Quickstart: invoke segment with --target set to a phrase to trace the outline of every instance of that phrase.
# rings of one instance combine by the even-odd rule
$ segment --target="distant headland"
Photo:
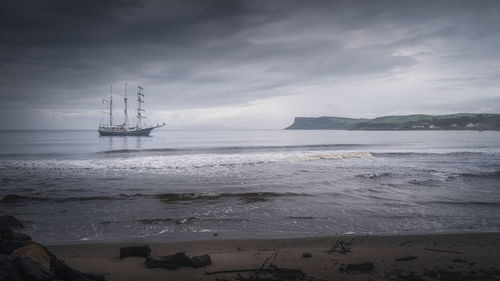
[[[421,114],[415,115],[377,117],[372,119],[333,117],[296,117],[293,124],[284,130],[478,130],[500,130],[500,114],[488,114],[458,113],[447,115],[425,115]]]

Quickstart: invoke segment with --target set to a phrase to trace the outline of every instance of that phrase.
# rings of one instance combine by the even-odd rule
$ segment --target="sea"
[[[96,130],[78,130],[0,131],[0,214],[15,216],[25,224],[24,231],[38,241],[48,243],[62,243],[78,241],[132,241],[136,239],[171,241],[209,239],[277,238],[340,235],[378,235],[483,232],[500,232],[500,132],[482,131],[383,131],[249,130],[175,130],[162,128],[154,131],[150,137],[100,137]]]

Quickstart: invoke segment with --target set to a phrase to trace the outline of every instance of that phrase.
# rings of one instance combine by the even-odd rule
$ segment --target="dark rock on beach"
[[[120,258],[131,257],[147,257],[151,254],[151,250],[149,246],[147,245],[143,245],[145,246],[132,246],[124,247],[120,248]]]
[[[180,267],[184,266],[197,268],[209,265],[211,264],[211,257],[207,254],[190,258],[183,253],[177,253],[174,255],[161,256],[151,257],[147,257],[145,263],[148,268],[162,268],[174,270]]]
[[[40,244],[33,242],[31,242],[13,251],[11,254],[14,255],[27,258],[35,262],[36,262],[46,268],[49,269],[51,268],[51,260],[44,246]]]
[[[146,266],[149,268],[161,268],[170,269],[174,270],[182,266],[189,266],[189,267],[193,266],[193,263],[191,259],[183,253],[177,253],[174,255],[160,256],[154,257],[150,257],[146,258]]]
[[[5,240],[11,240],[11,239],[13,232],[10,228],[4,227],[0,227],[0,239]]]
[[[209,255],[207,254],[199,256],[193,256],[191,260],[192,260],[192,266],[195,268],[204,267],[202,266],[210,265],[211,263],[211,259]]]
[[[10,254],[15,250],[18,248],[22,247],[25,243],[21,241],[2,240],[0,240],[0,253],[5,254]]]
[[[17,219],[13,216],[3,215],[4,216],[0,216],[0,227],[11,227],[22,228],[24,227],[22,223]]]
[[[21,275],[23,280],[36,281],[45,281],[54,280],[55,278],[54,274],[48,269],[33,261],[28,258],[17,256],[12,255],[13,259],[12,258],[12,263],[16,268]]]
[[[15,232],[10,229],[11,228],[4,227],[0,227],[0,239],[5,240],[15,240],[22,241],[31,240],[31,238],[30,236],[20,232]]]
[[[207,254],[199,256],[194,256],[190,258],[183,253],[177,253],[174,255],[147,257],[145,263],[148,268],[162,268],[174,270],[180,267],[184,266],[197,268],[209,265],[211,264],[211,257]]]
[[[19,272],[12,262],[12,257],[9,256],[4,254],[0,254],[0,280],[19,281],[23,281],[23,280]]]
[[[12,231],[9,227],[22,227],[22,224],[15,218],[11,216],[0,216],[0,280],[11,281],[47,281],[51,280],[76,281],[103,281],[107,280],[103,276],[81,272],[71,268],[49,251],[42,245],[31,240],[29,236],[23,233]]]

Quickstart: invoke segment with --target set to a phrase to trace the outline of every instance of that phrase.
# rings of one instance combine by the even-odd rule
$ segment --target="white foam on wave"
[[[184,155],[168,155],[146,156],[112,158],[90,159],[57,159],[35,160],[5,160],[1,161],[0,165],[9,168],[38,169],[47,169],[57,171],[85,171],[86,174],[99,174],[108,171],[123,171],[139,173],[157,174],[172,173],[181,173],[187,170],[192,172],[201,169],[224,169],[232,166],[245,165],[256,165],[268,163],[287,162],[298,162],[324,160],[335,160],[373,157],[370,152],[349,152],[323,151],[320,153],[317,151],[286,151],[284,152],[237,153],[231,154],[206,154]]]
[[[335,153],[323,154],[315,155],[305,159],[306,160],[319,160],[317,159],[326,160],[344,159],[353,158],[358,158],[373,157],[371,153],[369,152],[351,152],[349,153]]]

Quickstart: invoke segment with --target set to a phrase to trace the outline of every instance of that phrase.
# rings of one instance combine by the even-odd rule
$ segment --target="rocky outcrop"
[[[71,268],[49,251],[42,245],[31,240],[29,236],[23,233],[13,231],[10,227],[18,228],[22,227],[22,223],[12,216],[1,216],[0,223],[0,280],[11,281],[51,281],[55,280],[72,281],[105,281],[104,277],[99,275],[84,273]]]
[[[13,216],[3,215],[4,216],[0,216],[0,227],[11,227],[22,228],[24,227],[22,223]]]

